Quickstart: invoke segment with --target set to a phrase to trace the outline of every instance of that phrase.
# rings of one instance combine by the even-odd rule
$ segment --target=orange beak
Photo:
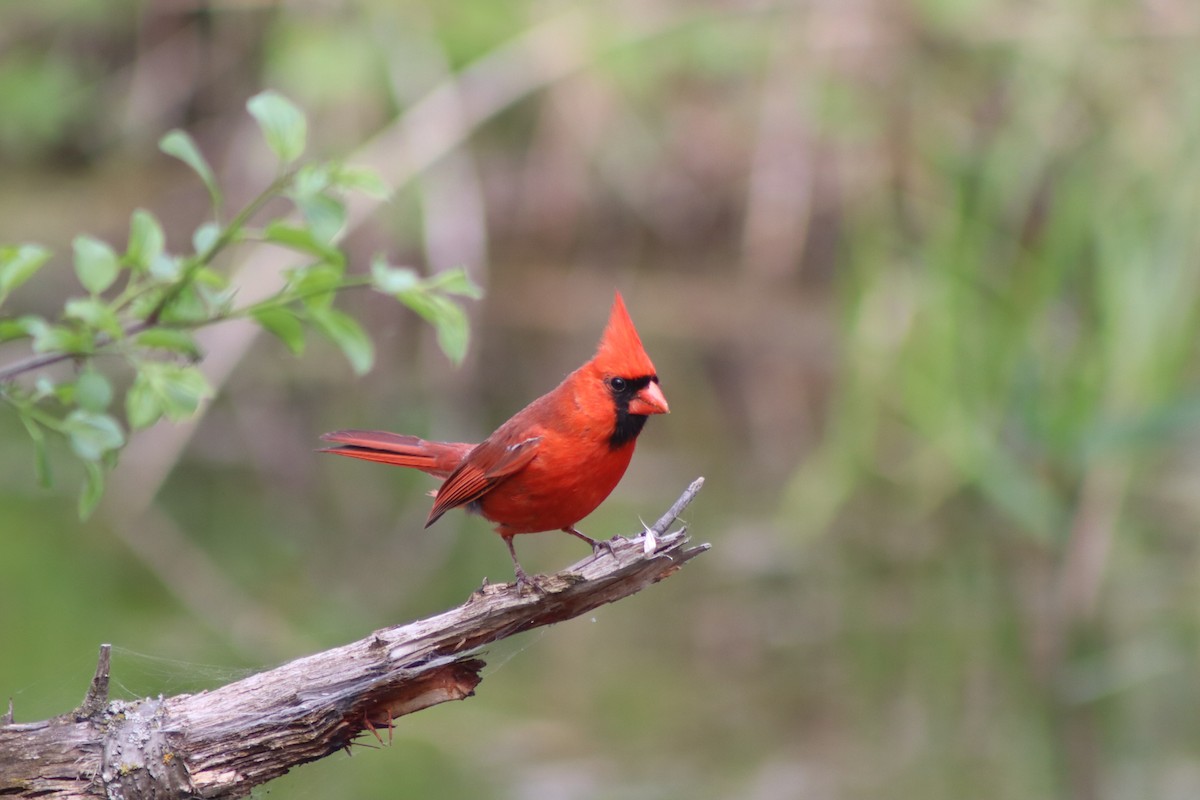
[[[651,381],[630,400],[628,408],[630,414],[647,416],[648,415],[669,413],[669,406],[662,391],[657,382]]]

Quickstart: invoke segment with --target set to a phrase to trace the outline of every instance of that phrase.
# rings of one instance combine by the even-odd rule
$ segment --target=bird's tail
[[[444,480],[475,446],[468,443],[432,442],[413,436],[380,431],[354,430],[341,430],[321,435],[322,440],[334,443],[339,446],[320,449],[320,451],[381,463],[414,468]]]

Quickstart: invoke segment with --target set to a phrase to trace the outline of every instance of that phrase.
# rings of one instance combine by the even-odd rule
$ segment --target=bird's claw
[[[537,576],[530,576],[522,570],[516,571],[516,579],[514,584],[519,594],[523,593],[528,590],[536,594],[544,594],[544,589],[537,580]]]
[[[613,542],[619,537],[613,537],[613,540],[600,540],[594,539],[584,534],[572,527],[566,527],[561,530],[587,543],[591,548],[594,556],[599,554],[601,550],[605,550],[611,556],[615,558],[616,554],[614,549]]]
[[[593,540],[591,545],[592,547],[593,555],[599,555],[601,551],[605,551],[611,556],[616,557],[615,549],[611,540]]]

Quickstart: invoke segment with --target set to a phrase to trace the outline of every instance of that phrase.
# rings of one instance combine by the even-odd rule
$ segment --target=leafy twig
[[[343,196],[353,191],[386,196],[388,187],[372,172],[332,162],[302,162],[308,124],[302,112],[279,94],[265,91],[247,103],[278,163],[276,178],[225,223],[220,222],[223,197],[212,170],[189,135],[174,130],[160,140],[160,149],[186,163],[203,182],[211,197],[213,217],[195,229],[189,254],[168,253],[162,227],[152,213],[139,209],[132,214],[126,251],[118,254],[107,242],[82,234],[73,243],[73,270],[86,296],[68,298],[56,320],[30,314],[0,316],[0,342],[26,340],[33,352],[0,367],[0,396],[29,430],[43,483],[50,482],[46,432],[65,437],[86,468],[79,510],[86,516],[102,496],[105,470],[113,465],[130,431],[146,427],[163,418],[177,422],[192,416],[212,391],[194,362],[203,356],[192,334],[201,328],[236,318],[252,319],[298,355],[304,349],[307,329],[314,329],[340,347],[357,373],[369,371],[375,354],[369,337],[355,319],[334,307],[334,298],[347,289],[369,287],[390,295],[434,324],[444,351],[457,362],[467,346],[467,321],[456,297],[479,297],[479,290],[461,269],[426,277],[377,257],[367,274],[347,275],[347,258],[337,243],[347,217]],[[283,287],[270,296],[241,307],[232,306],[236,288],[215,264],[231,245],[253,238],[296,253],[298,264],[286,270]],[[39,245],[0,247],[0,312],[12,293],[50,261],[50,251]],[[122,398],[95,362],[98,355],[119,354],[134,374]],[[274,199],[290,199],[293,209],[251,231],[249,227]],[[77,368],[65,377],[44,370],[70,360]]]

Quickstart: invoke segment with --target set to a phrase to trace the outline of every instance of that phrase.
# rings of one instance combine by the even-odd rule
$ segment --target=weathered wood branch
[[[689,547],[686,529],[665,533],[703,483],[699,478],[655,525],[633,539],[612,539],[613,553],[602,551],[558,573],[537,578],[539,592],[512,584],[484,585],[459,607],[427,619],[379,630],[360,641],[302,658],[210,691],[130,701],[108,700],[109,648],[104,644],[95,676],[79,709],[52,719],[30,723],[13,723],[10,712],[0,719],[0,796],[63,798],[238,798],[293,767],[347,748],[364,731],[387,727],[392,719],[439,703],[470,697],[481,679],[481,647],[516,633],[566,620],[635,593],[675,572],[685,563],[709,548],[706,544]]]

